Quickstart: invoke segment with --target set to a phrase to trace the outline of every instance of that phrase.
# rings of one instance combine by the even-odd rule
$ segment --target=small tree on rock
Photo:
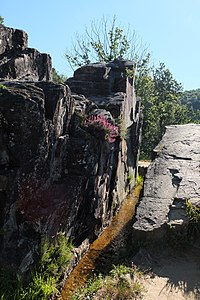
[[[117,25],[117,21],[115,15],[111,21],[103,18],[99,21],[91,22],[91,26],[89,30],[87,27],[83,36],[77,34],[73,43],[72,44],[72,49],[66,53],[66,58],[69,64],[72,68],[76,68],[93,62],[108,62],[112,61],[116,59],[123,60],[127,59],[136,61],[137,60],[144,56],[146,49],[142,46],[137,37],[135,31],[130,31],[130,27],[125,31],[124,29]]]

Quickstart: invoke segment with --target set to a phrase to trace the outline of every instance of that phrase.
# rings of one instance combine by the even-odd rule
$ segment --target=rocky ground
[[[136,266],[146,271],[146,274],[142,281],[142,282],[144,288],[142,300],[146,300],[200,300],[200,247],[197,245],[191,247],[175,248],[164,245],[153,246],[141,249],[134,259]]]

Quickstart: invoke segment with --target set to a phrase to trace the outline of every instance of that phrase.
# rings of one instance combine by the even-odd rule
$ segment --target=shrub
[[[84,127],[93,135],[104,140],[108,141],[109,143],[113,143],[118,135],[118,127],[110,123],[104,116],[100,115],[91,115],[86,119],[84,123]]]
[[[60,277],[70,260],[72,256],[72,244],[68,242],[64,234],[60,233],[54,243],[50,243],[46,238],[41,245],[40,261],[36,272],[32,276],[32,278],[30,282],[27,286],[23,286],[22,281],[20,277],[14,278],[12,272],[0,272],[0,300],[24,300],[44,300],[48,299],[51,295],[58,292],[57,288],[60,282]]]
[[[0,91],[5,90],[7,90],[7,87],[4,85],[0,84]],[[0,93],[0,95],[1,97],[2,93]]]
[[[79,290],[72,296],[72,300],[80,300],[91,299],[100,300],[105,299],[109,300],[111,299],[116,300],[139,299],[143,290],[143,287],[140,282],[142,277],[143,273],[137,270],[127,266],[123,265],[119,265],[117,266],[113,266],[113,268],[107,276],[100,275],[96,275],[91,279],[90,279],[85,287]]]
[[[141,175],[137,175],[136,182],[137,185],[142,185],[144,181],[144,177]]]
[[[186,201],[187,213],[189,221],[188,225],[187,234],[189,239],[196,239],[200,234],[200,207],[194,205],[190,202],[188,200]]]

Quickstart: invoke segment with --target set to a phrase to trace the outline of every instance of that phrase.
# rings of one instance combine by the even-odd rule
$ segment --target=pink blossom
[[[88,128],[88,129],[92,129],[94,132],[96,129],[96,133],[98,133],[98,130],[104,132],[104,137],[109,143],[113,143],[118,135],[118,127],[110,123],[104,116],[100,115],[90,115],[85,121],[84,126]]]

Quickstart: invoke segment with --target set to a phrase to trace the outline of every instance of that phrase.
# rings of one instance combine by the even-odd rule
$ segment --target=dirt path
[[[144,281],[145,292],[142,300],[200,300],[200,248],[194,248],[192,249],[183,249],[177,250],[165,248],[161,249],[152,249],[146,253],[143,258],[146,257],[146,264],[151,264],[151,273],[147,275]]]

